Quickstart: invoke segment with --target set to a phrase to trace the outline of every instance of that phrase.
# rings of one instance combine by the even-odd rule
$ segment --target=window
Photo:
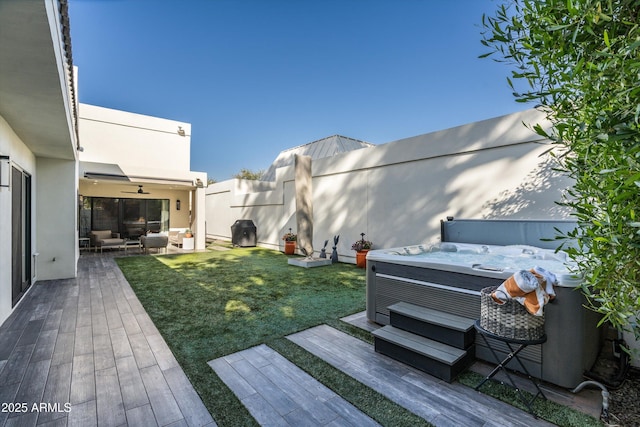
[[[120,233],[122,238],[135,240],[148,232],[167,232],[169,228],[169,199],[143,199],[121,198],[84,197],[82,202],[80,216],[81,236],[87,236],[90,230],[109,230]]]

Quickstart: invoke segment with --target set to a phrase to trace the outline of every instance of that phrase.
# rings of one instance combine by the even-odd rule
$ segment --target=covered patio
[[[138,241],[140,236],[150,233],[162,233],[167,235],[170,230],[193,230],[195,249],[204,249],[205,239],[204,191],[207,180],[207,173],[192,171],[190,167],[190,125],[183,122],[138,114],[85,104],[79,104],[80,121],[79,132],[83,146],[79,153],[78,174],[78,206],[79,238],[86,238],[92,230],[108,230],[129,241]]]

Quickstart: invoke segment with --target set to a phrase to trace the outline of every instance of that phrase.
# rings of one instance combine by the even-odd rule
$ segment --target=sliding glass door
[[[169,199],[146,199],[147,206],[146,208],[147,230],[152,232],[169,231]]]
[[[120,200],[116,198],[89,198],[89,208],[91,212],[91,217],[89,230],[111,230],[114,232],[118,232],[120,227],[119,222]]]
[[[82,227],[87,233],[91,230],[109,230],[120,233],[122,238],[135,240],[148,232],[167,232],[169,228],[169,199],[143,199],[121,198],[84,197],[80,214],[81,218],[89,221],[89,227]]]
[[[146,214],[147,201],[142,199],[122,199],[123,213],[123,221],[124,231],[123,229],[124,238],[137,239],[142,235],[146,234],[147,226],[147,212]]]
[[[14,307],[30,286],[32,281],[31,233],[31,219],[32,215],[31,208],[31,176],[12,166],[11,188],[12,212],[12,304]]]

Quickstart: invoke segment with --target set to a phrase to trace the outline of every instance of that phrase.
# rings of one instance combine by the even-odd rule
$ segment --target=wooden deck
[[[4,407],[0,414],[0,425],[50,426],[215,426],[213,420],[161,336],[110,256],[82,256],[79,262],[77,279],[38,282],[21,301],[19,307],[0,328],[0,402],[19,404]]]

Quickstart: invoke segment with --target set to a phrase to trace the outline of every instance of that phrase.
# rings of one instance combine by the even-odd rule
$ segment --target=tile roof
[[[72,51],[71,34],[68,5],[68,0],[59,0],[59,8],[61,28],[65,54],[67,61],[66,67],[67,77],[71,99],[71,105],[73,116],[74,128],[79,147],[78,117],[76,93],[74,73],[74,69]]]

